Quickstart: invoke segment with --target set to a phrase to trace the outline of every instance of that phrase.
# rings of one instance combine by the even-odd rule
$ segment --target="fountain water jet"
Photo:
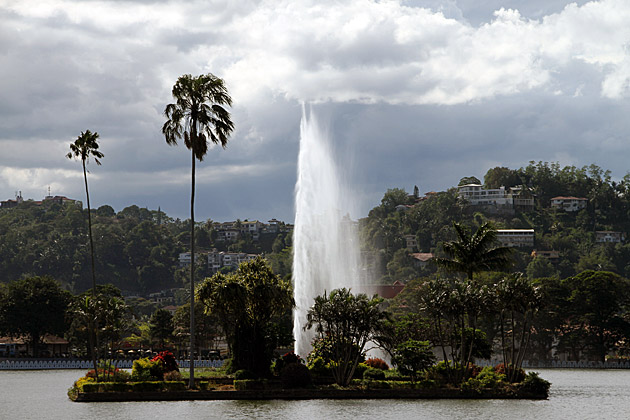
[[[295,196],[295,223],[293,245],[294,250],[293,271],[295,301],[294,322],[295,352],[305,358],[311,349],[312,332],[303,330],[306,320],[306,314],[313,303],[315,297],[336,288],[344,287],[356,290],[359,285],[359,257],[356,227],[348,216],[353,209],[354,202],[350,189],[346,187],[340,165],[335,162],[329,137],[318,121],[312,110],[307,114],[304,105],[300,129],[300,148],[298,160],[298,173]]]

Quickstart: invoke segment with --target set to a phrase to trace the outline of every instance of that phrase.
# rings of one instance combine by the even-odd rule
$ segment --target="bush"
[[[364,379],[363,384],[366,389],[391,389],[392,387],[390,381],[380,380],[365,380]]]
[[[331,374],[329,367],[322,357],[317,357],[310,360],[308,367],[311,373],[315,375],[326,376],[330,376]]]
[[[393,362],[402,374],[410,376],[411,380],[414,381],[418,379],[419,373],[427,369],[433,365],[435,358],[431,350],[431,347],[428,341],[409,340],[395,347]]]
[[[383,359],[379,358],[370,358],[365,361],[366,365],[372,368],[374,368],[384,370],[389,370],[389,366],[388,365]]]
[[[165,390],[170,391],[184,391],[187,389],[186,384],[185,382],[179,381],[165,381],[164,384]]]
[[[177,370],[178,371],[175,370],[164,373],[163,377],[164,381],[182,381],[182,377],[181,373]]]
[[[249,370],[243,369],[239,370],[234,373],[234,379],[237,380],[249,380],[258,379],[257,375],[253,372]]]
[[[312,378],[309,369],[304,365],[300,363],[290,363],[283,368],[280,374],[281,382],[284,389],[304,388],[308,388],[312,386]]]
[[[548,395],[551,384],[550,382],[539,377],[538,372],[529,372],[522,382],[518,385],[518,389],[525,392],[537,395],[548,397]]]
[[[83,392],[83,386],[88,383],[95,383],[97,378],[93,377],[84,376],[75,381],[74,386],[78,391]]]
[[[155,362],[161,362],[163,372],[166,373],[174,371],[180,372],[178,367],[177,362],[173,354],[169,351],[162,351],[156,356],[151,360]]]
[[[385,372],[382,370],[377,368],[369,367],[363,373],[363,379],[380,380],[385,380]]]
[[[83,385],[79,388],[81,392],[90,393],[95,392],[99,392],[99,390],[100,384],[95,382],[88,382],[83,384],[81,384]]]
[[[292,352],[288,352],[276,360],[272,367],[274,374],[279,375],[285,366],[292,364],[305,364],[302,358],[298,355]]]
[[[153,361],[145,358],[133,361],[131,379],[135,381],[156,381],[163,380],[163,370],[161,361]]]
[[[354,378],[362,379],[363,377],[364,372],[369,368],[365,363],[359,363],[356,367],[354,372],[353,377]]]
[[[525,372],[522,368],[517,369],[512,365],[508,365],[507,367],[502,363],[494,367],[495,372],[505,375],[506,379],[507,380],[513,383],[519,383],[523,381],[526,376]]]
[[[164,382],[160,381],[148,381],[144,382],[136,382],[132,384],[132,390],[135,392],[156,392],[161,391],[165,388]]]
[[[234,386],[235,390],[264,390],[266,381],[258,379],[241,379],[239,380],[234,380]]]
[[[132,388],[131,384],[126,383],[122,382],[103,382],[105,383],[100,383],[101,386],[100,391],[107,392],[126,392],[131,391]]]

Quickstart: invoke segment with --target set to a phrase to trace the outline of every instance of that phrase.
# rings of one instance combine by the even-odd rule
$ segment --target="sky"
[[[524,168],[532,160],[579,166],[595,163],[621,179],[630,169],[630,24],[630,2],[624,0],[577,1],[543,0],[299,0],[102,1],[84,0],[0,0],[0,200],[12,199],[19,190],[25,199],[41,200],[49,192],[85,201],[80,162],[65,158],[71,144],[83,130],[98,131],[103,166],[88,164],[92,207],[110,204],[117,212],[130,205],[163,210],[173,217],[188,218],[190,202],[190,153],[183,145],[168,147],[161,132],[165,106],[172,101],[171,90],[179,75],[212,73],[224,80],[233,99],[232,118],[236,126],[227,148],[213,147],[197,168],[196,220],[224,221],[245,219],[293,221],[300,121],[303,103],[310,104],[334,145],[336,159],[357,201],[355,218],[363,217],[379,202],[387,188],[420,189],[420,193],[445,190],[467,175],[482,178],[490,167]]]

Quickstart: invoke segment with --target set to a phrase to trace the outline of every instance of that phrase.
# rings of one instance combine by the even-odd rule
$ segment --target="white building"
[[[534,198],[523,196],[523,191],[522,187],[512,187],[507,190],[504,186],[496,189],[484,189],[482,185],[478,184],[466,184],[458,187],[458,195],[468,201],[472,205],[503,207],[533,207],[534,203]]]
[[[497,229],[497,239],[501,244],[502,246],[513,247],[534,247],[534,229]]]
[[[625,236],[622,232],[614,231],[596,231],[596,243],[620,243],[625,240]]]
[[[586,208],[588,200],[586,198],[557,196],[551,199],[551,208],[563,209],[564,211],[571,212],[578,211]]]

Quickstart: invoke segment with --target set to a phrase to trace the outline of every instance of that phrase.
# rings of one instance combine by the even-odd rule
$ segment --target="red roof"
[[[587,201],[587,198],[571,197],[573,196],[568,197],[562,196],[558,196],[551,199],[552,200],[580,200]]]
[[[420,261],[425,262],[429,261],[430,259],[434,257],[435,256],[431,253],[414,253],[410,254],[411,257]]]

